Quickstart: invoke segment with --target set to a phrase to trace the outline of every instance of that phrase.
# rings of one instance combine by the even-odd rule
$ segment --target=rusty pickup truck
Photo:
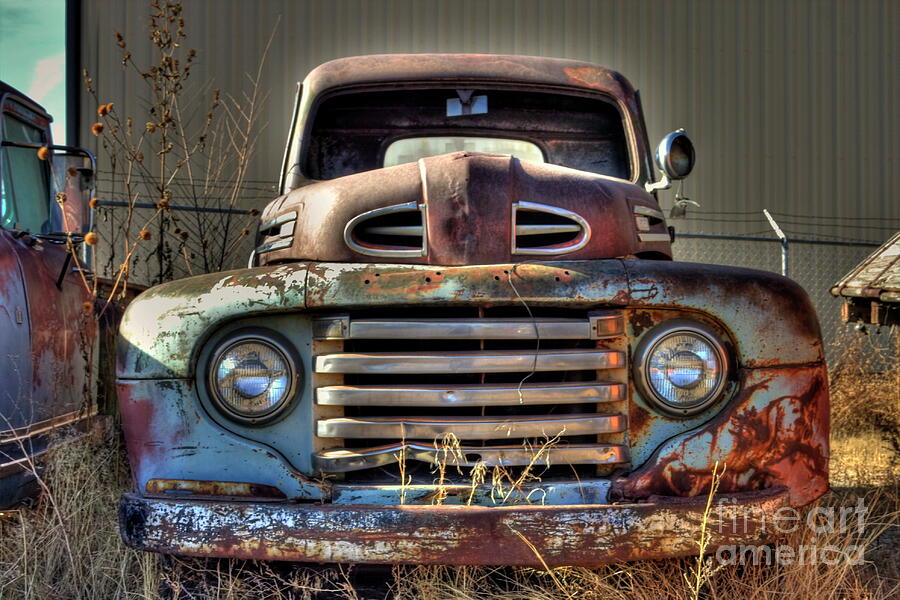
[[[7,84],[0,82],[0,273],[0,461],[0,508],[6,508],[33,495],[38,489],[36,477],[41,468],[39,459],[58,441],[76,439],[103,419],[97,416],[95,364],[98,344],[98,325],[93,313],[93,296],[84,284],[86,273],[78,273],[87,261],[73,260],[78,244],[92,221],[89,206],[94,170],[94,157],[85,149],[52,144],[50,125],[52,118],[42,107]]]
[[[691,172],[694,147],[681,129],[665,137],[654,151],[648,143],[638,94],[621,74],[585,62],[535,57],[479,55],[382,55],[334,60],[313,70],[300,86],[281,173],[282,194],[262,212],[259,239],[248,268],[184,279],[151,288],[129,306],[119,333],[117,388],[136,489],[120,499],[121,534],[131,547],[168,554],[318,562],[579,565],[695,554],[710,487],[717,483],[717,507],[708,548],[766,539],[765,517],[811,502],[828,489],[828,388],[819,326],[808,296],[796,283],[770,272],[672,261],[672,235],[655,193]]]

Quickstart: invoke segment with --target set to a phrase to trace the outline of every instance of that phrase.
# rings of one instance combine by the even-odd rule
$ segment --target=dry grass
[[[0,599],[162,598],[243,599],[338,599],[455,600],[660,599],[687,600],[695,598],[750,600],[844,598],[883,600],[900,597],[900,537],[897,526],[900,513],[900,465],[894,444],[897,434],[897,386],[900,370],[896,356],[886,356],[877,364],[889,366],[875,371],[869,365],[845,363],[833,373],[834,430],[832,466],[833,491],[819,502],[819,507],[853,507],[861,496],[869,509],[865,530],[817,534],[804,527],[780,540],[781,546],[832,546],[855,557],[854,546],[867,548],[861,565],[840,561],[830,564],[721,564],[714,557],[619,564],[598,569],[560,568],[549,571],[513,568],[407,566],[392,569],[319,567],[228,561],[171,560],[127,550],[119,541],[115,511],[119,494],[130,485],[121,445],[115,433],[66,446],[50,455],[43,480],[48,489],[34,507],[8,511],[0,519]],[[436,482],[441,482],[455,444],[449,439],[447,458],[436,465]],[[516,488],[512,481],[504,481],[504,488]]]
[[[843,359],[831,372],[832,431],[838,439],[876,434],[893,450],[895,457],[900,456],[900,331],[895,331],[886,346],[875,346],[869,336],[848,332],[847,338],[838,341]]]
[[[24,507],[4,512],[0,518],[0,598],[39,599],[155,598],[156,558],[125,549],[118,537],[116,514],[118,495],[129,486],[129,477],[118,435],[107,433],[59,446],[47,459],[41,482],[45,491],[32,509]]]

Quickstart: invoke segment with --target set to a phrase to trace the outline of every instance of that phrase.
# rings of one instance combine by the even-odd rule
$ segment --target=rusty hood
[[[539,259],[600,259],[654,254],[658,258],[671,258],[670,241],[640,241],[634,218],[644,208],[658,214],[658,203],[639,186],[620,180],[560,166],[523,161],[507,155],[458,152],[423,159],[412,163],[355,174],[299,188],[275,200],[263,211],[261,249],[271,248],[274,241],[277,249],[257,253],[260,265],[301,260],[344,262],[392,262],[443,265],[491,264]],[[345,229],[352,220],[371,211],[399,205],[417,206],[421,211],[423,246],[421,255],[385,258],[358,251],[345,240]],[[516,206],[541,205],[573,213],[586,223],[585,239],[576,249],[571,245],[537,254],[514,252],[513,210]],[[665,232],[665,222],[658,218],[653,230]],[[271,226],[293,221],[288,230]]]

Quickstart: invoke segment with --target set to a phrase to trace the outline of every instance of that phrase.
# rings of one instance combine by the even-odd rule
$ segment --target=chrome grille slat
[[[620,383],[597,383],[580,384],[528,384],[522,385],[498,384],[442,386],[438,385],[394,386],[361,385],[357,386],[329,386],[317,388],[316,394],[317,404],[340,406],[369,406],[428,407],[528,405],[597,403],[621,401],[625,396],[625,385]]]
[[[406,320],[366,319],[349,321],[346,339],[511,339],[597,339],[621,335],[624,329],[624,321],[619,313],[596,313],[585,319],[452,319]]]
[[[638,234],[640,241],[645,242],[671,242],[671,234],[667,232],[665,233],[640,233]]]
[[[399,461],[403,454],[405,459],[433,463],[437,460],[449,466],[471,467],[479,463],[489,466],[525,466],[533,464],[578,464],[611,465],[627,463],[629,455],[627,448],[621,445],[599,444],[573,444],[546,448],[538,457],[538,449],[519,445],[485,447],[477,446],[460,446],[458,451],[448,451],[430,444],[411,443],[407,442],[362,449],[332,449],[316,452],[313,456],[313,465],[319,472],[342,473],[390,465]]]
[[[375,226],[363,227],[362,230],[367,233],[375,235],[400,236],[418,236],[420,237],[424,235],[424,226],[399,226]]]
[[[345,353],[320,355],[315,358],[315,370],[319,373],[367,374],[448,374],[488,372],[495,373],[542,371],[564,371],[609,369],[625,367],[624,353],[617,351],[593,350],[547,350],[538,352],[520,351],[485,351],[433,353],[425,352],[417,354],[399,353]]]
[[[436,319],[431,321],[405,321],[401,324],[394,321],[380,321],[372,320],[351,322],[349,339],[375,339],[389,337],[393,339],[420,339],[424,337],[431,339],[537,339],[538,335],[541,339],[590,339],[590,322],[582,320],[512,320],[508,321],[448,320]]]
[[[458,439],[477,440],[520,438],[551,438],[564,435],[586,435],[624,432],[627,420],[622,415],[580,414],[552,416],[484,417],[367,417],[324,419],[318,421],[318,437],[357,439],[433,439],[453,433]]]
[[[516,225],[516,236],[538,235],[542,235],[560,233],[576,233],[582,230],[578,224],[570,224],[572,225],[562,224],[543,224],[521,225]]]

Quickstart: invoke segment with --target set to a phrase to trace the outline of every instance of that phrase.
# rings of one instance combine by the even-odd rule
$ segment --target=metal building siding
[[[714,1],[370,0],[288,1],[184,0],[190,45],[201,50],[192,78],[196,83],[212,77],[215,86],[239,96],[247,73],[255,73],[264,44],[280,15],[280,23],[265,69],[264,86],[268,99],[251,179],[276,182],[287,130],[295,83],[317,64],[340,56],[390,52],[482,52],[561,56],[604,64],[623,72],[641,92],[652,144],[675,127],[686,127],[697,147],[699,164],[685,186],[686,194],[703,205],[690,219],[673,222],[681,231],[748,232],[766,231],[762,207],[789,214],[856,219],[844,221],[784,217],[786,229],[801,235],[828,235],[880,241],[888,237],[887,227],[900,227],[897,93],[900,2],[890,0],[834,1]],[[146,32],[149,2],[83,1],[83,61],[95,79],[101,100],[116,100],[120,114],[135,114],[142,103],[143,83],[124,76],[112,33],[122,31],[137,58],[151,48]],[[84,99],[81,128],[86,133],[94,119],[92,100]],[[669,203],[674,191],[662,192],[663,204]]]

